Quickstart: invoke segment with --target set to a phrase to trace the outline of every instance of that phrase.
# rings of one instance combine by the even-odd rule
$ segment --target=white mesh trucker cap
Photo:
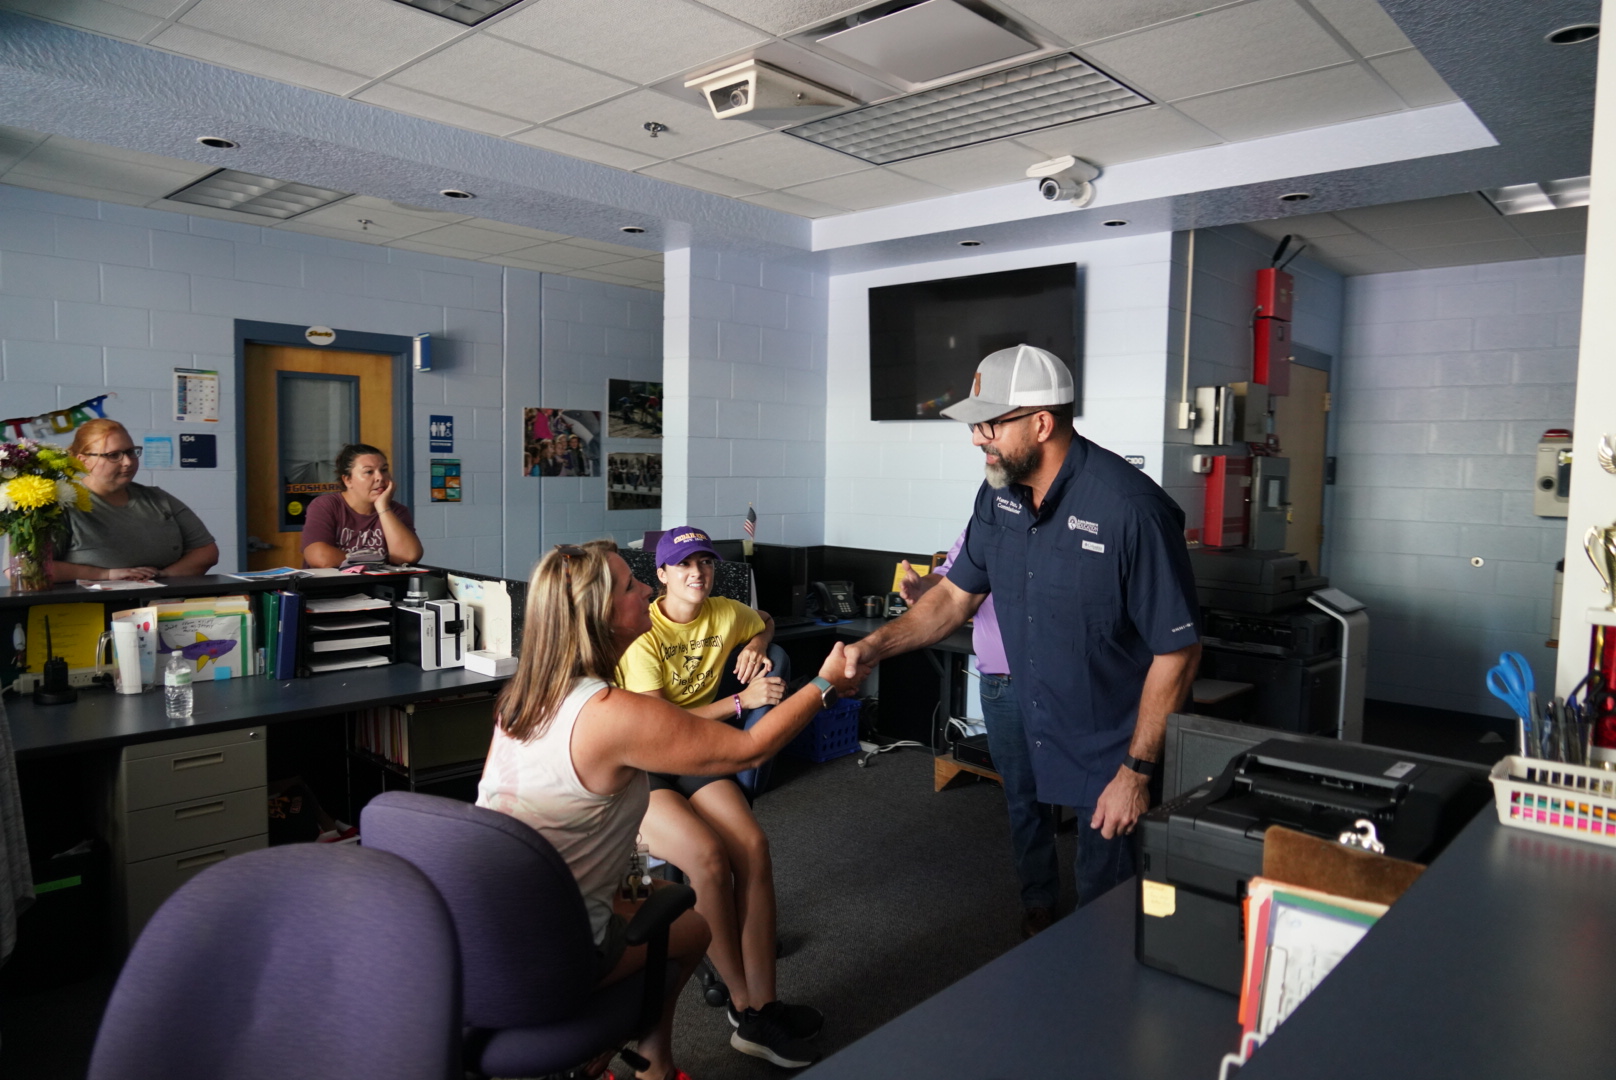
[[[969,424],[990,420],[1018,408],[1065,404],[1074,401],[1073,379],[1066,365],[1051,352],[1023,344],[989,354],[980,362],[973,380],[970,396],[941,411],[944,416]]]

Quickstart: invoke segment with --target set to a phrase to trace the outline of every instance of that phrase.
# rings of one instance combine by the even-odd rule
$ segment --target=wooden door
[[[1276,434],[1280,440],[1281,453],[1291,460],[1290,485],[1291,509],[1285,549],[1307,560],[1317,570],[1323,535],[1323,499],[1329,376],[1327,372],[1298,364],[1291,364],[1289,395],[1271,398]]]
[[[301,543],[302,518],[309,501],[325,491],[339,490],[334,462],[338,449],[351,442],[365,442],[386,452],[390,463],[394,457],[393,404],[393,358],[385,354],[333,351],[328,349],[248,344],[245,355],[246,512],[249,570],[302,566]]]

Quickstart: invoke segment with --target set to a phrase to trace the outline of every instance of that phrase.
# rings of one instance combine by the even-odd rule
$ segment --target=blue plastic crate
[[[861,703],[857,698],[844,698],[830,708],[819,711],[810,723],[785,748],[784,753],[818,763],[822,763],[859,751],[858,731]]]

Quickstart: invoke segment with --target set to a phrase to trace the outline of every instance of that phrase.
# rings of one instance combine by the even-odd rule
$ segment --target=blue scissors
[[[1500,654],[1499,663],[1488,671],[1486,681],[1488,690],[1512,709],[1521,722],[1521,752],[1528,756],[1538,756],[1532,738],[1538,735],[1537,711],[1534,676],[1530,666],[1522,654],[1511,650]]]

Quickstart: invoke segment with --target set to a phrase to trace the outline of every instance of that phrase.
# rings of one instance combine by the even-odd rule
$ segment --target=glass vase
[[[16,539],[12,537],[6,572],[12,590],[16,592],[34,592],[47,590],[52,587],[50,568],[51,551],[48,543],[36,548],[21,547]]]

